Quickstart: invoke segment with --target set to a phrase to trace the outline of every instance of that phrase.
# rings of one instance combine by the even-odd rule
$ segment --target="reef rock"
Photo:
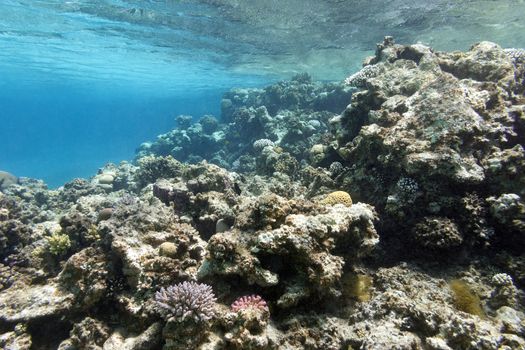
[[[368,254],[379,241],[373,223],[376,218],[373,208],[364,204],[358,204],[348,207],[340,204],[332,207],[328,207],[326,213],[321,212],[315,215],[295,214],[285,215],[281,223],[275,225],[274,229],[251,232],[219,233],[213,236],[208,243],[209,256],[199,271],[201,277],[217,275],[222,276],[238,275],[249,284],[255,283],[262,287],[282,286],[286,292],[278,299],[277,304],[284,308],[296,305],[301,299],[323,295],[337,296],[341,294],[337,287],[342,275],[344,265]],[[283,280],[279,275],[294,276]]]
[[[72,308],[74,299],[74,294],[65,292],[55,283],[49,283],[44,285],[24,286],[16,285],[4,291],[0,294],[0,305],[2,312],[0,315],[0,319],[6,322],[27,322],[27,321],[41,318],[52,315],[63,314]]]
[[[377,47],[376,55],[368,60],[363,70],[346,81],[362,90],[353,94],[351,103],[341,115],[331,120],[332,127],[338,143],[337,152],[344,161],[342,165],[351,164],[352,168],[339,177],[340,187],[345,188],[351,183],[354,197],[375,205],[382,215],[385,204],[390,217],[386,229],[391,232],[410,230],[418,231],[422,220],[428,222],[430,217],[440,217],[456,230],[455,238],[445,237],[450,247],[492,243],[506,244],[512,241],[500,238],[509,230],[515,232],[516,228],[498,221],[498,227],[491,227],[494,218],[488,209],[491,198],[512,192],[521,197],[525,186],[525,156],[523,145],[525,125],[524,66],[516,61],[496,44],[485,42],[477,43],[467,52],[437,52],[423,45],[396,45],[390,37]],[[470,212],[462,205],[466,198],[478,196],[478,209]],[[413,196],[408,196],[398,184],[408,177],[413,184]],[[422,236],[418,236],[419,243],[429,247],[436,244],[421,242]],[[482,225],[474,230],[470,222],[478,222]],[[435,241],[438,237],[427,236]],[[519,240],[521,249],[524,241]]]

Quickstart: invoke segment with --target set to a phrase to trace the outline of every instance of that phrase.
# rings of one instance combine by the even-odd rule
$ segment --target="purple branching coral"
[[[163,315],[166,319],[172,317],[176,318],[180,322],[188,320],[192,320],[196,322],[207,322],[215,316],[215,305],[216,299],[210,285],[193,282],[189,282],[185,281],[176,285],[170,286],[166,288],[161,288],[161,291],[156,292],[155,299]]]
[[[238,312],[250,308],[258,310],[265,312],[269,312],[269,310],[266,301],[261,297],[257,295],[251,295],[249,296],[244,296],[239,298],[232,303],[231,307],[233,312]]]

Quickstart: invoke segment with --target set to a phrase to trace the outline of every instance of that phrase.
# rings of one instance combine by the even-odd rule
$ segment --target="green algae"
[[[449,286],[453,294],[454,304],[457,309],[464,312],[481,317],[485,317],[486,316],[481,304],[481,301],[479,297],[472,289],[467,283],[462,280],[458,279],[454,279],[449,282]]]
[[[356,300],[360,302],[366,302],[371,299],[371,295],[373,280],[371,276],[363,274],[349,273],[343,276],[343,288],[345,297]]]

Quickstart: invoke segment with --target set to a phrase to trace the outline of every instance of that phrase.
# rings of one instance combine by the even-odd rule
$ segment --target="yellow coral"
[[[352,201],[351,197],[347,192],[343,191],[336,191],[327,195],[324,199],[320,201],[321,204],[328,205],[343,204],[347,206],[351,206],[352,205]]]
[[[285,151],[284,150],[282,147],[276,146],[273,148],[274,152],[275,152],[279,154],[281,154]]]
[[[69,237],[67,234],[60,232],[55,232],[50,236],[46,238],[48,243],[48,251],[52,254],[57,256],[62,255],[68,251],[71,246],[71,242]]]
[[[86,238],[90,241],[94,242],[100,240],[101,237],[99,232],[98,231],[97,226],[93,225],[91,225],[88,231],[87,236]]]

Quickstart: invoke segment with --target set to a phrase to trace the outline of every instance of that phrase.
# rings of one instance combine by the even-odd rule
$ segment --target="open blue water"
[[[174,53],[177,49],[148,40],[148,36],[167,34],[161,26],[151,26],[108,19],[78,10],[79,2],[54,1],[3,1],[0,5],[0,138],[1,142],[0,169],[17,175],[44,179],[53,188],[76,177],[88,177],[96,173],[97,169],[109,161],[116,162],[133,159],[135,149],[143,142],[174,127],[174,117],[179,114],[189,114],[199,117],[204,114],[219,114],[221,95],[230,87],[240,85],[252,86],[262,84],[260,77],[244,74],[233,74],[209,59],[191,61],[189,57]],[[96,10],[97,6],[84,11]]]
[[[306,70],[317,79],[339,80],[358,69],[363,58],[371,54],[384,35],[394,35],[397,41],[406,43],[420,41],[442,50],[465,49],[478,40],[492,40],[505,47],[525,47],[524,25],[525,5],[524,1],[508,0],[450,1],[446,0],[408,1],[267,0],[249,1],[231,0],[139,1],[112,0],[86,1],[1,0],[0,6],[0,169],[22,176],[42,178],[51,186],[57,186],[75,177],[88,177],[106,162],[132,158],[136,146],[175,126],[173,119],[177,114],[219,114],[220,94],[232,87],[261,86]]]
[[[218,114],[218,107],[222,90],[200,91],[191,95],[163,96],[142,94],[124,90],[106,91],[101,87],[90,89],[80,86],[47,84],[30,88],[8,90],[0,96],[3,117],[0,132],[2,147],[0,158],[2,168],[15,174],[45,179],[50,186],[57,186],[74,177],[86,177],[95,173],[98,167],[109,161],[116,162],[127,159],[132,159],[135,148],[141,143],[175,126],[174,116],[180,114]]]

